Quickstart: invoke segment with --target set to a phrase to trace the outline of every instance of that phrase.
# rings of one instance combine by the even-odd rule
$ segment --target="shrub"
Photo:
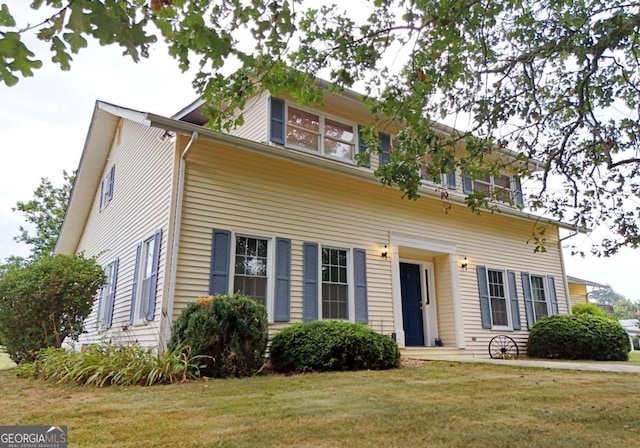
[[[611,317],[607,313],[595,304],[585,303],[580,303],[582,304],[577,304],[572,307],[572,313],[575,315],[585,314],[589,314],[604,317]]]
[[[32,360],[38,350],[49,347],[60,347],[65,338],[69,337],[75,339],[82,333],[84,321],[90,312],[97,292],[106,279],[102,269],[94,260],[78,256],[55,255],[44,257],[24,266],[17,263],[4,267],[0,275],[0,345],[4,345],[7,352],[13,361]]]
[[[206,355],[203,363],[202,374],[210,377],[246,376],[251,375],[263,366],[268,340],[268,322],[266,308],[251,298],[239,293],[230,296],[219,295],[197,300],[186,307],[175,322],[169,347],[173,349],[181,345],[189,347],[194,355]]]
[[[628,360],[628,354],[631,348],[628,335],[619,323],[608,318],[589,314],[580,314],[576,315],[557,315],[539,320],[530,331],[528,342],[528,356],[543,358],[576,359],[587,359],[604,361],[611,360]]]
[[[59,348],[41,349],[33,363],[21,363],[16,369],[16,373],[19,377],[30,378],[38,378],[63,384],[68,383],[101,387],[112,385],[141,385],[150,386],[154,384],[173,383],[195,378],[199,376],[199,367],[200,357],[193,355],[183,347],[157,354],[150,348],[144,348],[138,345],[127,346],[117,345],[92,345],[85,351],[77,352]]]
[[[397,344],[389,337],[378,333],[364,325],[340,321],[314,321],[292,325],[284,329],[274,336],[270,349],[271,364],[275,371],[286,372],[295,371],[299,372],[308,371],[382,369],[398,368],[400,364],[400,354]]]

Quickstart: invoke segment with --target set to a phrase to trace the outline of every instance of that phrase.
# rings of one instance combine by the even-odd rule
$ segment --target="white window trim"
[[[267,289],[266,302],[265,306],[267,310],[269,324],[274,323],[274,306],[276,277],[275,268],[275,243],[276,237],[272,235],[267,235],[255,232],[235,231],[231,231],[231,244],[229,260],[229,275],[227,291],[231,294],[235,293],[234,289],[235,269],[236,245],[236,236],[261,239],[267,240]]]
[[[338,244],[326,244],[318,243],[318,299],[318,316],[319,320],[331,320],[346,321],[355,323],[355,287],[353,258],[353,247],[350,247]],[[322,248],[344,250],[347,252],[347,287],[348,301],[347,305],[348,319],[338,319],[324,318],[322,311],[322,289],[323,285],[322,276]]]
[[[285,146],[293,148],[313,154],[318,154],[331,159],[349,163],[355,164],[355,157],[358,152],[358,128],[357,124],[353,122],[334,115],[328,114],[287,101],[285,101],[284,132],[284,136]],[[317,134],[319,139],[318,144],[318,151],[293,143],[289,142],[287,138],[287,131],[289,111],[290,107],[312,114],[317,115],[319,119],[319,131]],[[325,118],[347,126],[351,126],[353,133],[353,139],[351,143],[353,149],[353,153],[351,159],[347,159],[334,156],[329,154],[325,154],[324,147],[324,138]],[[304,130],[315,134],[315,132],[307,129]]]
[[[496,189],[508,191],[509,193],[509,201],[503,201],[497,198],[493,199],[497,202],[504,203],[515,203],[516,197],[516,182],[514,176],[507,174],[502,173],[498,176],[504,176],[509,178],[509,184],[510,184],[508,189],[495,183],[495,175],[489,175],[490,181],[486,182],[481,179],[472,179],[473,188],[477,191],[475,187],[476,183],[477,182],[483,185],[488,185],[492,192],[496,190]]]
[[[487,266],[486,271],[487,291],[489,295],[489,309],[491,320],[492,330],[507,331],[513,331],[513,318],[511,308],[511,294],[508,273],[505,269],[494,268]],[[504,286],[508,325],[495,325],[493,319],[492,299],[489,278],[489,271],[501,272],[504,284]]]
[[[99,293],[99,302],[97,312],[97,326],[98,330],[105,330],[108,328],[104,323],[104,317],[106,314],[106,300],[109,294],[111,288],[115,288],[115,283],[109,282],[101,287]],[[109,280],[107,269],[115,268],[116,259],[114,259],[106,264],[103,269]],[[117,276],[117,272],[113,272],[111,279],[112,281]],[[115,296],[114,299],[115,302]]]
[[[532,277],[538,277],[542,278],[542,282],[545,296],[545,301],[547,308],[547,316],[542,317],[547,317],[553,315],[551,300],[549,292],[548,276],[540,274],[533,274],[529,273],[529,286],[531,297],[532,303],[533,323],[537,322],[538,318],[536,313],[535,306],[536,301],[534,297],[533,288],[533,284]]]

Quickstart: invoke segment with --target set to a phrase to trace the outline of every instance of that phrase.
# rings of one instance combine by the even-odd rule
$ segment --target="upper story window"
[[[426,167],[423,166],[421,170],[421,176],[423,180],[434,185],[444,187],[455,190],[456,188],[456,177],[455,173],[440,173],[437,177],[433,177],[427,172]]]
[[[485,194],[494,200],[510,204],[515,204],[521,207],[524,206],[523,197],[520,179],[517,177],[504,174],[498,175],[487,175],[477,179],[473,179],[463,174],[463,190],[465,194],[471,194],[475,191]]]
[[[286,127],[285,144],[291,146],[318,152],[325,155],[345,160],[353,160],[355,153],[355,143],[356,129],[354,125],[345,123],[294,107],[287,105],[286,110],[287,123]]]
[[[115,170],[115,165],[113,165],[107,173],[103,179],[101,184],[100,203],[100,210],[102,210],[109,204],[113,197],[114,188]]]
[[[354,161],[356,148],[358,141],[358,129],[356,125],[343,120],[313,111],[303,109],[276,98],[271,98],[270,105],[270,141],[284,145],[315,152],[324,155],[346,161]]]

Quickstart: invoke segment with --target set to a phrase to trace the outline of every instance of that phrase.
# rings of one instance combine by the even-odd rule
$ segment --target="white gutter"
[[[169,280],[169,288],[166,305],[166,317],[165,314],[165,309],[162,310],[163,318],[161,322],[160,335],[160,349],[166,349],[171,335],[172,317],[175,292],[176,276],[181,227],[181,221],[185,183],[186,161],[188,155],[199,136],[198,132],[194,131],[179,160],[178,183],[176,198],[176,206],[173,225],[173,232],[171,256],[169,271],[170,275]]]

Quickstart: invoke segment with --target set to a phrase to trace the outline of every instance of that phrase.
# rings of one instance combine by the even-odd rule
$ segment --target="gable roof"
[[[601,288],[609,288],[609,285],[607,285],[587,280],[572,276],[567,275],[567,282],[570,283]]]
[[[355,165],[350,165],[318,155],[306,153],[293,149],[266,143],[261,143],[214,131],[188,121],[183,121],[186,116],[195,117],[194,113],[199,109],[199,99],[171,118],[135,110],[100,101],[96,101],[91,121],[64,220],[55,249],[55,253],[72,254],[76,252],[85,225],[110,152],[120,119],[127,119],[146,126],[190,136],[196,133],[199,139],[225,144],[239,149],[256,153],[342,174],[365,181],[379,184],[372,171]],[[512,217],[555,225],[565,229],[577,230],[573,225],[534,215],[511,207],[498,204],[496,208],[499,212]],[[419,190],[421,195],[440,199],[440,194],[432,188],[424,187]],[[448,201],[465,206],[464,196],[451,194]]]

